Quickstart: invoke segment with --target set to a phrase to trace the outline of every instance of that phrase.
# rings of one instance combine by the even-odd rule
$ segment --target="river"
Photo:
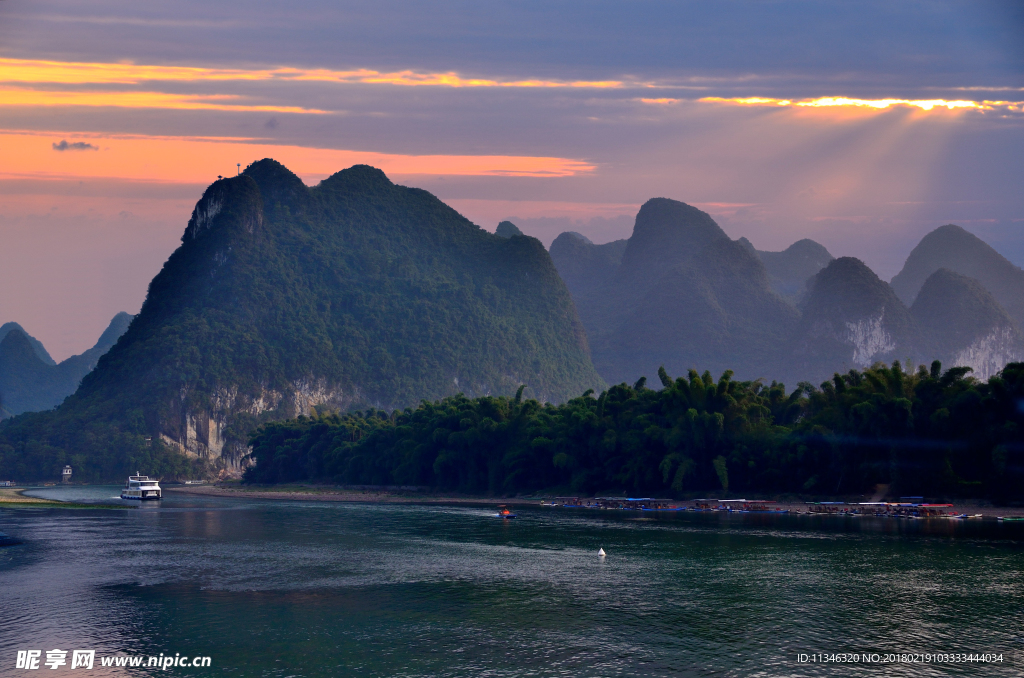
[[[498,520],[494,507],[299,502],[189,496],[168,492],[164,501],[131,510],[0,508],[0,530],[24,543],[0,549],[0,675],[323,677],[327,676],[858,676],[1019,675],[1024,666],[1024,525],[984,521],[912,520],[711,513],[663,513],[532,507],[518,509],[518,520]],[[13,668],[19,650],[85,650],[96,651],[93,671],[61,667],[30,672]],[[102,667],[101,656],[210,656],[210,667]],[[1001,663],[881,663],[891,654],[1002,654]],[[116,503],[117,487],[68,487],[32,491],[33,496]],[[837,655],[855,663],[822,663],[817,655]]]

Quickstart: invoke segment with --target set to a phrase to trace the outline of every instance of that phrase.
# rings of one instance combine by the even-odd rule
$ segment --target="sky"
[[[141,3],[117,0],[0,0],[0,322],[17,321],[59,360],[89,348],[117,311],[138,312],[150,281],[177,245],[196,201],[210,182],[264,157],[276,158],[311,185],[355,163],[381,167],[395,183],[425,188],[488,231],[507,218],[548,245],[562,231],[575,229],[599,243],[629,236],[639,206],[652,196],[679,199],[709,212],[732,237],[747,236],[759,249],[780,250],[805,236],[822,243],[836,256],[857,256],[889,281],[923,234],[954,222],[977,234],[1019,266],[1024,257],[1024,3],[987,1],[696,0],[609,2],[407,0]]]

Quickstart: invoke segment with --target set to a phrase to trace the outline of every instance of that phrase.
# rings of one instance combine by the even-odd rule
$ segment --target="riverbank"
[[[452,495],[384,490],[359,490],[325,486],[286,485],[276,487],[232,485],[164,486],[164,491],[196,495],[294,501],[381,503],[490,505],[501,504],[512,506],[536,505],[551,498],[542,496],[509,498],[456,496]],[[961,502],[942,510],[954,514],[966,514],[973,517],[980,515],[984,518],[1011,517],[1024,517],[1024,507],[997,507],[977,502]],[[814,504],[796,500],[771,503],[772,508],[796,514],[827,515],[811,508]],[[679,506],[692,506],[692,501],[680,500],[674,503]],[[854,505],[836,506],[840,514],[843,508],[852,509]]]
[[[94,504],[75,502],[68,502],[27,496],[23,494],[28,488],[0,488],[0,508],[53,508],[76,509],[128,509],[137,507],[125,505],[101,504]]]
[[[542,497],[497,498],[493,497],[468,497],[426,493],[383,490],[352,490],[327,486],[277,486],[273,487],[230,485],[165,485],[162,489],[166,492],[223,497],[237,497],[296,501],[387,503],[444,504],[503,504],[513,506],[538,505]]]

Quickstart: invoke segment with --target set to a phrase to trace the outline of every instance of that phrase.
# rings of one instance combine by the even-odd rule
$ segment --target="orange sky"
[[[68,134],[60,132],[0,131],[0,147],[5,148],[0,163],[0,176],[46,178],[123,178],[138,181],[156,181],[180,183],[209,183],[219,174],[228,175],[259,159],[271,157],[291,168],[308,182],[313,183],[353,164],[369,164],[395,175],[449,175],[559,177],[592,172],[596,166],[584,161],[547,157],[472,155],[405,155],[294,146],[268,143],[260,139],[165,137],[129,135]],[[91,148],[53,153],[57,139],[71,143],[88,144]]]

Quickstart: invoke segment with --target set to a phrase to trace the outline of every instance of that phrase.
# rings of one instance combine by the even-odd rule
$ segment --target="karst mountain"
[[[357,166],[338,172],[311,189],[281,164],[269,159],[254,163],[238,176],[219,180],[206,189],[184,231],[181,244],[152,281],[142,309],[123,336],[72,397],[50,415],[15,421],[0,433],[13,447],[39,437],[58,450],[83,449],[82,433],[101,425],[125,459],[145,459],[157,467],[160,450],[176,450],[218,466],[236,468],[247,451],[248,436],[260,422],[303,415],[319,409],[400,408],[462,392],[469,396],[514,394],[524,384],[527,395],[545,401],[562,401],[604,384],[590,362],[586,335],[568,291],[542,244],[532,237],[503,237],[483,231],[426,191],[396,185],[375,167]],[[120,463],[109,453],[94,449],[79,477],[110,474],[100,466]]]
[[[126,331],[134,316],[121,312],[113,318],[94,346],[81,354],[70,357],[58,364],[54,362],[40,342],[26,332],[16,323],[7,323],[0,330],[0,405],[3,409],[0,419],[27,412],[48,410],[58,405],[76,390],[83,377],[95,368],[99,360],[116,342],[119,337]]]
[[[1024,273],[978,238],[956,226],[943,226],[925,237],[910,255],[903,270],[889,285],[855,257],[834,258],[825,247],[809,239],[800,240],[781,252],[757,251],[747,239],[731,240],[709,215],[685,203],[661,198],[648,201],[639,211],[632,237],[598,246],[579,233],[563,232],[550,246],[551,257],[573,295],[589,337],[595,366],[608,382],[629,382],[655,373],[662,364],[672,374],[692,368],[721,372],[729,368],[743,379],[781,380],[792,386],[805,380],[817,385],[837,373],[895,360],[925,363],[938,359],[948,366],[972,366],[976,378],[985,379],[1020,357],[1020,323],[1014,309],[1024,309]]]

